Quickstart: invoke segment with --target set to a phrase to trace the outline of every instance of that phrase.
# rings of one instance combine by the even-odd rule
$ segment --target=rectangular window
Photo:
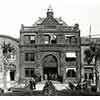
[[[67,52],[66,55],[66,61],[76,61],[76,52]]]
[[[77,39],[74,35],[71,39],[71,44],[75,45],[76,43],[77,45]]]
[[[34,68],[25,68],[25,77],[34,77],[35,73],[34,75]]]
[[[49,35],[45,35],[44,38],[44,44],[49,44],[50,40],[50,39]]]
[[[33,44],[35,43],[35,36],[33,35],[31,36],[30,37],[30,43]]]
[[[69,68],[71,69],[66,69],[66,77],[76,77],[76,68]]]
[[[25,53],[25,61],[34,61],[35,59],[34,60],[35,57],[34,53]]]
[[[56,35],[51,35],[51,44],[56,44]]]
[[[76,44],[77,42],[77,38],[73,35],[65,35],[65,40],[67,44]]]
[[[66,44],[71,44],[71,37],[73,36],[69,35],[65,35],[65,38]]]
[[[29,35],[25,35],[24,38],[24,42],[25,44],[29,44],[30,42],[30,36]]]
[[[28,43],[33,44],[35,43],[35,35],[25,35],[24,38],[24,43],[26,44],[30,44]]]

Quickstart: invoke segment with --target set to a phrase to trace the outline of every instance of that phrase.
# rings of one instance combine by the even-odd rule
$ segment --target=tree
[[[7,42],[3,41],[1,46],[3,55],[3,59],[4,71],[3,79],[4,83],[5,91],[7,87],[7,83],[6,85],[7,81],[6,77],[7,73],[7,67],[10,65],[8,64],[12,64],[9,62],[9,59],[12,53],[14,56],[16,53],[16,51],[14,45],[13,45],[9,42],[10,43],[5,43]]]
[[[100,47],[96,42],[92,41],[90,44],[89,48],[84,51],[85,56],[84,61],[85,61],[89,64],[88,65],[93,61],[94,58],[95,60],[95,68],[96,82],[96,86],[98,93],[100,90]]]
[[[90,48],[89,48],[85,50],[84,53],[85,55],[84,60],[88,65],[92,62],[94,54],[93,56],[93,54]]]

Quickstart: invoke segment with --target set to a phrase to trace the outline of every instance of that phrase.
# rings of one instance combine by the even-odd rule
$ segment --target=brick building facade
[[[19,71],[21,80],[22,79],[29,79],[29,78],[34,76],[34,73],[36,73],[41,76],[41,80],[46,80],[44,79],[48,78],[52,80],[58,80],[59,77],[62,77],[64,83],[70,80],[77,81],[79,78],[80,80],[80,72],[81,66],[80,68],[81,62],[81,58],[80,35],[80,31],[78,23],[73,26],[69,26],[60,18],[56,18],[55,19],[54,14],[51,8],[50,7],[47,11],[47,17],[45,18],[39,18],[39,20],[35,22],[32,26],[26,26],[22,25],[21,28],[20,32],[19,55],[20,55],[19,59],[20,63],[19,66],[20,70]]]

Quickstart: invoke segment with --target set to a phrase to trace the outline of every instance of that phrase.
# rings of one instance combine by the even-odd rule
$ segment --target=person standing
[[[30,86],[30,90],[33,90],[33,87],[32,80],[29,81]]]
[[[34,78],[32,78],[32,84],[34,88],[35,90],[36,88],[36,83]]]

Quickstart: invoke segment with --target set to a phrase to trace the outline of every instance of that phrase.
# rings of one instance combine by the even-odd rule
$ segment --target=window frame
[[[24,42],[26,44],[35,44],[36,42],[36,35],[24,35]],[[34,36],[34,40],[31,40],[31,37]],[[26,40],[25,38],[26,36],[27,38]],[[27,41],[27,42],[26,43],[26,41]]]
[[[74,61],[75,62],[77,58],[77,52],[66,52],[65,55],[65,60],[68,62],[73,62]],[[75,53],[75,57],[67,57],[67,53]]]
[[[66,77],[69,78],[75,78],[76,76],[76,71],[73,69],[68,69],[66,73]],[[69,72],[69,73],[68,74],[68,72]]]
[[[24,58],[25,56],[24,61],[27,62],[34,62],[35,60],[35,53],[30,52],[26,53],[28,52],[24,53]]]
[[[49,44],[50,42],[50,35],[49,34],[45,34],[43,37],[44,41],[44,44]],[[49,38],[46,38],[47,37]]]
[[[25,77],[34,77],[35,75],[35,69],[33,68],[24,68]],[[26,75],[26,70],[28,73],[28,75]],[[32,76],[32,72],[33,70],[33,74]]]

